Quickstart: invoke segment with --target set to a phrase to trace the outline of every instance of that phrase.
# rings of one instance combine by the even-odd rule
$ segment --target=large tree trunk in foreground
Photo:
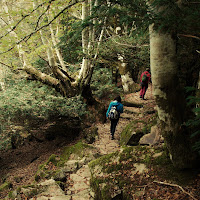
[[[178,74],[176,60],[176,46],[175,42],[170,34],[155,31],[151,25],[150,30],[150,56],[152,77],[152,81],[154,89],[154,94],[157,105],[159,119],[161,124],[163,137],[164,137],[168,149],[171,156],[172,161],[175,167],[180,169],[193,167],[195,163],[195,155],[192,151],[188,133],[187,132],[186,127],[183,126],[184,120],[185,100],[179,87],[178,79],[177,74]]]

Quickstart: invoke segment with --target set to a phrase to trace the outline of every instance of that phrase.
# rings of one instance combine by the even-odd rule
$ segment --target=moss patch
[[[84,143],[80,142],[78,142],[78,143],[72,146],[68,147],[65,148],[61,156],[61,161],[62,161],[66,162],[69,158],[71,154],[75,154],[81,158],[84,158],[82,157],[87,156],[87,149],[91,149],[90,150],[94,148]]]
[[[56,176],[60,171],[60,168],[63,167],[65,162],[67,162],[72,154],[77,158],[82,158],[86,156],[90,156],[88,155],[92,153],[90,151],[94,149],[94,148],[88,145],[81,142],[78,142],[77,144],[70,146],[66,147],[60,157],[54,154],[51,155],[47,161],[43,164],[39,166],[39,170],[36,172],[35,177],[35,181],[37,182],[43,179],[48,179],[48,178]]]
[[[144,121],[133,121],[129,123],[124,129],[121,134],[120,139],[120,144],[121,146],[124,145],[128,144],[130,139],[132,138],[134,132],[135,138],[134,136],[135,140],[134,138],[135,141],[131,141],[135,143],[135,146],[138,142],[138,141],[142,135],[146,134],[150,129],[149,124],[147,127],[147,123]]]
[[[12,187],[12,184],[7,182],[6,182],[1,185],[0,186],[0,191],[6,190]]]
[[[123,199],[130,199],[129,191],[130,191],[129,186],[137,185],[136,181],[135,176],[137,176],[137,172],[133,171],[136,170],[135,163],[139,162],[143,162],[142,156],[148,151],[149,147],[137,147],[125,147],[119,152],[117,152],[100,157],[100,158],[89,163],[89,166],[91,170],[92,177],[91,182],[91,186],[95,192],[96,196],[95,199],[112,199],[116,195]]]
[[[153,148],[148,146],[134,146],[130,147],[124,147],[120,152],[116,152],[102,157],[89,163],[92,175],[91,186],[95,192],[95,199],[112,199],[114,194],[119,194],[121,199],[138,199],[143,196],[143,190],[145,185],[149,185],[148,188],[144,188],[147,196],[143,197],[146,198],[150,195],[152,190],[158,191],[162,190],[163,185],[157,185],[153,183],[154,180],[171,182],[182,186],[192,180],[194,180],[196,173],[195,171],[186,170],[184,171],[179,171],[173,167],[172,163],[169,157],[165,147],[157,147]],[[172,191],[175,190],[179,193],[179,188],[171,188]],[[146,168],[140,173],[142,168],[146,166]],[[159,192],[161,196],[167,194]],[[166,195],[162,197],[165,199]],[[142,167],[139,169],[136,167]]]
[[[120,152],[116,152],[114,153],[108,154],[101,157],[93,161],[92,161],[88,164],[91,169],[94,169],[96,165],[102,166],[102,169],[105,169],[107,164],[111,162],[116,159],[119,153]]]

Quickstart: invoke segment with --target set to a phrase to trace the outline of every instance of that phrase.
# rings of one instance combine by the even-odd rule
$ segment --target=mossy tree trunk
[[[187,127],[183,126],[185,118],[185,100],[183,95],[180,89],[177,74],[178,74],[176,58],[176,42],[173,38],[171,34],[160,31],[155,31],[153,25],[150,26],[150,57],[152,78],[152,82],[154,89],[154,94],[157,105],[158,114],[160,122],[162,129],[162,133],[166,143],[168,149],[171,156],[172,161],[175,167],[180,169],[187,168],[191,168],[195,163],[195,155],[192,151],[188,133],[186,128]]]
[[[20,69],[25,71],[37,80],[56,88],[63,96],[70,97],[81,94],[87,101],[91,104],[94,99],[90,88],[90,83],[93,71],[94,65],[94,60],[92,56],[95,53],[91,51],[94,50],[93,46],[99,42],[94,40],[95,34],[95,30],[92,26],[91,28],[85,27],[82,34],[83,46],[83,50],[84,56],[80,72],[80,76],[76,78],[75,75],[72,77],[70,73],[67,70],[63,59],[61,53],[58,48],[54,28],[58,25],[53,23],[53,22],[49,25],[50,31],[46,31],[45,29],[40,29],[39,33],[43,48],[45,48],[46,53],[41,56],[47,63],[50,71],[46,73],[42,72],[31,64],[30,55],[32,52],[30,51],[26,51],[27,47],[25,42],[22,42],[17,45],[19,57],[22,64],[22,68],[21,66]],[[20,38],[20,34],[14,28],[12,31],[12,25],[15,25],[15,21],[13,19],[11,10],[13,9],[12,5],[7,5],[6,1],[2,1],[1,4],[2,5],[1,9],[6,13],[5,17],[6,19],[1,21],[8,23],[6,25],[0,25],[5,27],[9,24],[11,28],[8,27],[6,31],[9,32],[9,36],[13,38],[17,42]],[[83,16],[82,21],[86,20],[89,16],[94,2],[92,0],[88,0],[83,2]],[[43,17],[38,8],[36,13],[35,11],[35,18],[40,17],[37,26],[39,26],[43,21]],[[47,14],[49,18],[50,22],[52,18],[50,9]],[[33,3],[34,9],[38,4],[37,0],[34,0]]]

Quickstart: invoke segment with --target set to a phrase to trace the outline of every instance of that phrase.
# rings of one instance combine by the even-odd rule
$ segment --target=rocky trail
[[[122,114],[116,129],[115,136],[115,140],[110,140],[110,124],[109,120],[104,124],[97,124],[99,138],[93,145],[98,148],[102,155],[103,154],[108,154],[116,151],[120,148],[119,144],[120,134],[126,126],[128,124],[133,120],[139,120],[141,117],[143,120],[143,107],[132,107],[124,106],[124,113]],[[146,105],[150,103],[151,107],[154,106],[154,102],[153,97],[151,91],[151,85],[148,91],[147,89],[146,97],[146,101],[139,98],[139,92],[130,94],[125,97],[125,101],[140,104]]]
[[[51,177],[39,182],[36,186],[30,186],[21,189],[19,193],[15,192],[12,192],[12,198],[5,198],[6,194],[0,191],[0,199],[9,199],[54,200],[91,200],[95,198],[95,193],[91,186],[92,179],[90,161],[96,160],[95,155],[97,154],[102,156],[123,151],[119,144],[120,134],[126,126],[133,120],[147,120],[152,117],[151,114],[145,114],[145,109],[150,108],[150,110],[155,109],[155,104],[150,86],[146,94],[146,100],[139,99],[139,92],[133,93],[125,96],[125,101],[132,103],[142,104],[142,107],[138,106],[139,107],[124,106],[124,111],[117,126],[115,136],[115,140],[110,140],[110,123],[107,119],[107,122],[103,124],[100,123],[96,124],[98,131],[98,137],[93,144],[90,144],[91,148],[90,150],[85,150],[85,155],[91,155],[80,157],[73,154],[70,156],[68,162],[64,164],[64,167]],[[3,178],[13,183],[14,183],[13,188],[9,189],[11,191],[21,185],[31,185],[34,180],[34,174],[36,174],[39,165],[45,162],[51,154],[59,155],[61,151],[67,145],[66,141],[54,141],[54,144],[41,144],[41,146],[33,145],[27,152],[22,150],[13,150],[12,156],[8,157],[10,152],[1,155],[0,162],[4,163],[7,161],[7,166],[0,164],[1,174],[1,182]],[[157,185],[152,183],[156,176],[153,172],[146,168],[144,164],[136,164],[131,161],[123,161],[123,162],[132,164],[131,170],[120,171],[121,175],[119,176],[129,177],[133,180],[138,180],[137,190],[132,191],[130,200],[133,199],[143,200],[150,199],[175,199],[197,199],[198,193],[195,187],[199,187],[200,183],[199,177],[194,181],[196,181],[188,190],[194,191],[194,196],[190,195],[186,192],[180,192],[180,188],[176,187],[169,188],[164,185]],[[122,192],[116,184],[113,187],[112,199],[122,199]],[[57,170],[52,161],[45,166],[53,171]],[[109,177],[101,172],[98,172],[96,178],[103,177],[106,181],[105,177]],[[99,170],[94,167],[92,171],[93,175]],[[140,155],[143,160],[145,155]],[[142,173],[142,178],[137,175]],[[114,174],[110,177],[114,180]],[[39,155],[39,151],[44,153]],[[151,155],[156,156],[155,152]],[[128,190],[132,189],[127,186]],[[138,127],[142,124],[138,123]],[[3,175],[3,173],[7,173],[7,175]],[[62,184],[58,184],[61,180]],[[37,194],[34,193],[37,189]],[[151,151],[150,147],[148,151]],[[140,190],[141,187],[144,190]],[[60,158],[57,157],[55,160]]]
[[[142,116],[141,114],[143,108],[130,107],[124,106],[124,112],[121,116],[119,123],[117,126],[115,134],[115,140],[111,140],[110,137],[110,124],[109,120],[104,124],[100,123],[96,125],[98,129],[98,139],[91,145],[96,148],[99,154],[104,155],[105,155],[118,151],[120,151],[120,147],[119,142],[120,134],[124,128],[131,120],[138,119]],[[85,200],[94,199],[94,194],[90,187],[90,181],[91,175],[90,170],[87,164],[86,164],[74,174],[70,174],[70,185],[71,185],[68,189],[69,199],[78,200]],[[129,102],[132,102],[144,104],[152,103],[154,102],[150,87],[146,94],[146,100],[141,100],[139,97],[139,92],[132,94],[126,96],[125,100]]]

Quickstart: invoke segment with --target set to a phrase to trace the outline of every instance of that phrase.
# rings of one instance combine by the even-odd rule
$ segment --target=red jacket
[[[145,73],[147,77],[147,83],[146,81],[147,85],[151,80],[151,75],[148,71],[144,71],[141,75],[140,80],[140,82],[142,82],[142,78]]]

